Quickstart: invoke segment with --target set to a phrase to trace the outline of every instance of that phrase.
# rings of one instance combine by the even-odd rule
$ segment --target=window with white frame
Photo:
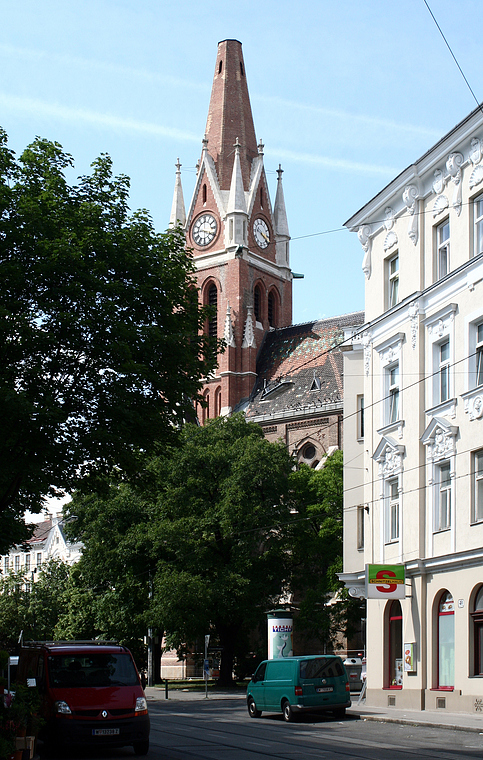
[[[435,263],[436,275],[435,279],[438,280],[444,277],[448,274],[450,266],[450,239],[449,241],[450,233],[449,220],[436,227],[436,259]]]
[[[357,508],[357,549],[360,550],[364,548],[364,515],[365,513],[364,506],[360,505]]]
[[[357,395],[357,435],[358,439],[364,439],[364,395]]]
[[[15,572],[18,572],[20,568],[20,555],[15,555],[14,562]]]
[[[387,405],[386,424],[391,424],[397,422],[399,419],[399,363],[392,365],[386,369],[387,389],[386,401]]]
[[[475,387],[479,386],[483,384],[483,321],[482,323],[475,325],[475,333],[476,341],[475,352],[476,368]]]
[[[388,260],[388,309],[394,306],[398,303],[399,279],[399,256],[397,254]]]
[[[4,559],[4,572],[7,573],[9,572],[9,556],[5,556]]]
[[[473,498],[472,521],[475,522],[483,521],[483,450],[478,451],[473,453],[472,459],[473,483]]]
[[[399,488],[398,479],[396,478],[387,482],[387,488],[388,492],[387,497],[388,504],[387,511],[387,539],[389,542],[398,540],[399,536]]]
[[[483,195],[481,195],[475,199],[473,204],[474,220],[474,256],[475,256],[483,252]]]
[[[28,571],[30,570],[31,558],[30,554],[26,554],[25,559],[25,567],[26,571]]]
[[[38,552],[36,556],[36,563],[37,567],[40,567],[42,563],[42,553],[40,552]]]
[[[437,369],[439,394],[438,402],[442,403],[446,401],[450,398],[450,343],[449,338],[437,345],[437,359],[438,365]]]
[[[451,471],[449,462],[445,462],[437,466],[436,476],[437,476],[436,486],[435,521],[435,532],[448,529],[451,525]]]

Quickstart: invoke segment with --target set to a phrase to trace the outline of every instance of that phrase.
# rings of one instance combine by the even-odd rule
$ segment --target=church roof
[[[307,413],[328,404],[342,404],[343,392],[342,365],[343,359],[339,345],[343,340],[343,329],[364,324],[364,311],[310,322],[272,331],[268,334],[257,359],[257,383],[246,410],[247,419],[260,416],[281,414],[288,411],[293,412]]]

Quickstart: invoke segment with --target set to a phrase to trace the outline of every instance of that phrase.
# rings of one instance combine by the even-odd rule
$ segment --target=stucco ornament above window
[[[427,447],[427,460],[432,462],[447,458],[456,452],[455,440],[458,433],[459,428],[450,424],[442,418],[434,417],[430,422],[427,427],[421,438],[421,442]]]
[[[367,279],[370,279],[372,269],[371,262],[372,238],[370,237],[372,231],[370,225],[364,225],[360,227],[357,234],[364,251],[364,256],[362,266],[363,271]]]
[[[449,155],[446,163],[446,167],[454,186],[453,199],[452,204],[458,216],[461,214],[462,204],[462,185],[461,181],[462,175],[461,167],[463,163],[464,159],[462,154],[458,152],[454,152]]]
[[[480,389],[480,392],[473,396],[468,396],[464,401],[464,407],[465,413],[469,415],[470,421],[483,417],[483,396]]]
[[[416,184],[411,184],[406,186],[402,195],[403,201],[406,206],[407,212],[409,214],[408,235],[413,244],[416,245],[418,241],[419,229],[419,216],[416,212],[418,206],[417,202],[420,196],[420,190]]]
[[[405,446],[399,445],[388,436],[384,436],[381,440],[373,455],[373,459],[379,464],[379,477],[385,479],[395,476],[402,472],[403,466],[403,460],[405,453]]]
[[[473,167],[469,180],[469,186],[471,190],[483,181],[483,166],[480,164],[482,156],[481,143],[479,139],[475,137],[471,142],[471,149],[469,155],[469,159]]]
[[[395,214],[394,210],[390,207],[385,207],[385,217],[384,226],[387,232],[384,242],[384,251],[388,250],[398,243],[398,239],[397,235],[393,229],[395,221]]]

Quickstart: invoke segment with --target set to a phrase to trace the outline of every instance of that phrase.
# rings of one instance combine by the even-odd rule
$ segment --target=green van
[[[305,712],[331,711],[338,718],[344,717],[346,708],[351,706],[349,680],[341,658],[334,655],[314,655],[310,656],[290,657],[263,661],[258,667],[247,687],[247,706],[250,717],[254,718],[261,717],[262,711],[275,712],[282,712],[284,720],[291,721],[296,713]]]

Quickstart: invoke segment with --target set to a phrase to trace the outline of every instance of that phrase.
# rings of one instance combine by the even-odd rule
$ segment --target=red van
[[[118,747],[132,745],[136,755],[146,755],[149,749],[150,722],[145,697],[131,653],[128,649],[112,642],[83,641],[63,642],[40,642],[28,643],[20,649],[17,682],[38,689],[42,702],[42,716],[45,722],[39,736],[52,745],[87,745],[99,747]]]

